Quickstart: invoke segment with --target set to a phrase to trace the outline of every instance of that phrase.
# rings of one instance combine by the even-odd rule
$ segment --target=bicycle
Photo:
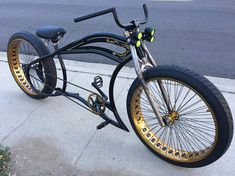
[[[133,20],[127,24],[121,24],[115,8],[109,9],[73,19],[75,23],[106,14],[111,13],[116,23],[119,27],[124,29],[124,36],[108,33],[99,33],[90,35],[59,48],[57,43],[66,33],[65,29],[55,26],[48,26],[39,28],[36,32],[37,37],[33,34],[25,31],[16,33],[9,39],[7,51],[9,66],[12,74],[19,87],[29,96],[36,99],[42,99],[48,97],[64,96],[79,105],[104,119],[104,121],[96,129],[101,129],[110,124],[125,131],[129,131],[119,115],[116,107],[113,94],[115,81],[120,70],[129,62],[133,59],[135,71],[138,76],[133,82],[128,92],[126,106],[129,119],[133,129],[138,137],[147,148],[157,156],[175,165],[186,167],[201,167],[212,163],[222,156],[228,148],[231,142],[233,134],[233,122],[231,113],[228,104],[218,89],[204,77],[188,69],[172,65],[157,65],[153,57],[146,46],[146,42],[154,42],[156,32],[154,28],[146,28],[141,33],[140,26],[148,22],[148,9],[144,3],[143,7],[145,18],[144,20]],[[92,85],[97,91],[95,92],[75,84],[67,80],[66,68],[62,56],[66,54],[82,54],[84,53],[91,53],[101,55],[110,59],[118,63],[111,77],[109,85],[109,93],[107,96],[101,89],[103,82],[102,77],[96,76]],[[81,97],[79,93],[67,92],[66,89],[68,84],[89,92],[90,94],[87,98]],[[100,46],[96,46],[100,43],[110,44],[122,48],[124,52],[119,52]],[[63,77],[58,77],[54,59],[57,58],[60,66]],[[113,120],[104,112],[108,109],[113,112],[115,119]],[[50,41],[53,45],[55,50],[51,54],[47,46]],[[56,85],[58,80],[62,81],[63,85],[59,87]]]

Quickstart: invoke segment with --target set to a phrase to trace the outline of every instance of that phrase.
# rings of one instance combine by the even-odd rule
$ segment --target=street
[[[49,0],[32,1],[28,0],[16,1],[18,0],[0,0],[0,51],[5,51],[7,46],[7,41],[14,32],[25,30],[33,32],[40,26],[50,24],[62,26],[67,30],[67,33],[61,41],[62,45],[96,32],[110,32],[122,35],[122,31],[115,23],[111,15],[107,15],[75,24],[73,18],[102,10],[112,7],[117,7],[120,18],[123,22],[128,22],[133,19],[143,19],[143,15],[142,4],[146,2],[149,8],[150,19],[147,26],[152,26],[157,28],[156,41],[154,44],[149,44],[149,47],[158,64],[173,64],[187,67],[205,75],[230,78],[235,78],[235,56],[235,1],[231,0],[170,0],[147,0],[143,1],[137,0],[132,0],[128,1],[122,0],[98,0],[94,1],[90,0],[83,1],[71,0],[66,1],[62,0],[55,1]],[[82,55],[71,58],[82,61],[108,63],[112,65],[112,62],[104,58],[93,55]]]

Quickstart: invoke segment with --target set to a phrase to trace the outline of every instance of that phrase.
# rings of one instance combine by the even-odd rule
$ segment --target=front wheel
[[[138,79],[134,81],[128,93],[127,100],[127,109],[130,122],[135,132],[142,142],[155,154],[165,160],[173,164],[185,167],[201,167],[210,164],[222,156],[228,148],[231,142],[233,134],[233,122],[231,113],[227,103],[223,96],[215,86],[205,78],[198,74],[187,69],[174,66],[159,66],[148,70],[143,73],[146,82],[151,91],[155,101],[158,106],[161,116],[166,124],[165,128],[160,126],[143,89]],[[170,109],[167,106],[158,83],[161,83],[168,97]]]

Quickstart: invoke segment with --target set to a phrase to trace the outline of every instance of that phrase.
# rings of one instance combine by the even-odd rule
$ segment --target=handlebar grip
[[[75,18],[74,21],[75,23],[85,20],[87,18],[81,17],[77,17],[79,18]]]
[[[110,9],[105,10],[91,14],[79,17],[74,19],[74,21],[75,23],[85,20],[96,17],[97,16],[103,15],[108,13],[113,12],[114,8],[110,8]]]
[[[145,20],[141,21],[140,24],[144,24],[148,22],[148,9],[146,4],[143,4],[143,8],[145,17]]]
[[[146,18],[147,20],[148,18],[148,9],[146,4],[143,4],[144,13]]]
[[[86,19],[85,16],[83,16],[81,17],[75,18],[74,21],[76,23],[82,21]]]

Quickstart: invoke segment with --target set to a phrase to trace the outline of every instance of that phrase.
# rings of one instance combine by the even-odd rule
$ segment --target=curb
[[[114,69],[117,66],[113,65],[98,63],[93,63],[83,62],[79,61],[65,60],[65,64],[67,68],[67,71],[74,72],[92,74],[96,75],[100,75],[111,76]],[[214,84],[216,85],[216,86],[221,92],[235,94],[235,79],[224,78],[218,77],[209,76],[203,75]],[[118,76],[118,78],[129,79],[135,79],[136,77],[135,71],[134,68],[128,67],[123,67]],[[5,52],[0,52],[0,61],[5,62],[7,62],[7,53]],[[57,69],[60,70],[60,69],[61,68]]]

